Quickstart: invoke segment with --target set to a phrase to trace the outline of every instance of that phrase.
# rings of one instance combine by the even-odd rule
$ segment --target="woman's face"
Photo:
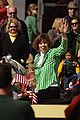
[[[79,26],[79,23],[77,19],[75,19],[71,21],[71,26],[73,31],[77,30]]]
[[[48,48],[49,49],[47,41],[41,41],[39,44],[39,51],[43,53],[47,52]]]
[[[36,6],[35,8],[31,10],[33,16],[36,16],[38,12],[38,7]]]
[[[17,25],[16,25],[13,23],[12,22],[9,26],[9,32],[13,34],[17,33],[18,29],[17,31]]]

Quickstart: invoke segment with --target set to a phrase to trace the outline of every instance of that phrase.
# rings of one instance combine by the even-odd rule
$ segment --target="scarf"
[[[17,34],[18,33],[13,34],[9,32],[9,36],[12,43],[15,41]]]

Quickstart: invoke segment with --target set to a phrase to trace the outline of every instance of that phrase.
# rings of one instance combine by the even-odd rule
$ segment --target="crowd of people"
[[[53,21],[52,28],[46,33],[40,33],[38,30],[37,23],[38,5],[34,3],[31,3],[28,7],[27,12],[27,16],[24,21],[18,18],[17,15],[17,8],[14,6],[13,1],[8,1],[8,6],[7,8],[3,1],[4,0],[0,0],[0,14],[2,14],[0,17],[0,65],[0,69],[8,67],[6,64],[7,64],[5,60],[3,60],[3,56],[11,55],[12,59],[14,60],[23,66],[26,71],[26,74],[24,75],[20,73],[20,77],[18,81],[18,79],[13,82],[15,75],[14,76],[10,82],[11,86],[11,90],[13,94],[13,99],[24,100],[28,100],[31,104],[34,103],[45,103],[46,100],[51,100],[55,99],[61,100],[59,99],[63,98],[63,103],[65,99],[70,101],[74,98],[72,97],[79,95],[80,89],[80,21],[77,15],[78,7],[73,1],[70,1],[68,5],[68,15],[64,16],[64,18],[57,18]],[[12,73],[15,72],[14,66],[15,65],[11,64]],[[0,76],[0,81],[3,80],[5,82],[4,75],[2,79]],[[3,85],[3,84],[7,84],[8,86],[8,83],[0,83]],[[25,79],[23,83],[23,80],[21,79]],[[1,88],[4,87],[4,86],[1,86]],[[33,117],[34,119],[34,114]]]

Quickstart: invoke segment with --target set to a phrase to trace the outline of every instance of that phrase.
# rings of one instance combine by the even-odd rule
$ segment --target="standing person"
[[[18,18],[17,15],[17,8],[14,6],[9,6],[7,9],[7,19],[5,20],[5,24],[2,26],[1,31],[2,33],[6,31],[6,27],[8,20],[8,19],[13,18],[15,18],[20,22],[22,31],[24,35],[26,38],[27,42],[29,42],[28,37],[27,31],[27,27],[24,21]]]
[[[55,18],[54,23],[53,21],[52,29],[49,30],[47,34],[48,34],[51,44],[51,47],[55,47],[54,48],[58,47],[61,43],[61,39],[60,36],[61,38],[60,33],[61,35],[60,30],[61,26],[61,22],[63,18]]]
[[[38,8],[37,4],[33,3],[31,3],[28,7],[27,14],[28,12],[28,15],[25,20],[25,22],[27,26],[28,31],[28,35],[30,47],[30,52],[32,53],[33,57],[38,53],[33,49],[32,44],[32,43],[37,35],[39,34],[37,26],[37,18]]]
[[[67,32],[68,41],[69,39],[68,44],[68,49],[72,49],[74,57],[76,57],[77,53],[80,48],[80,22],[78,18],[76,17],[74,17],[71,21],[71,30],[68,34]]]
[[[0,31],[1,29],[2,24],[3,25],[5,20],[7,17],[7,9],[5,5],[2,0],[0,0]]]
[[[22,28],[21,30],[21,25],[19,21],[15,18],[11,18],[10,20],[9,18],[6,28],[6,33],[3,33],[1,36],[1,42],[0,40],[1,44],[0,45],[1,51],[0,55],[3,55],[0,57],[7,56],[8,54],[12,55],[12,59],[13,59],[20,63],[25,67],[26,67],[26,60],[28,59],[29,51],[29,47],[28,42],[23,34],[22,30],[21,32]]]
[[[59,88],[60,82],[57,77],[57,70],[60,60],[61,55],[64,54],[67,48],[67,39],[66,35],[67,29],[67,23],[62,21],[61,30],[61,45],[57,48],[50,49],[49,46],[50,48],[50,40],[47,34],[43,33],[39,34],[36,38],[33,43],[33,46],[39,53],[35,56],[34,63],[35,76],[36,86],[35,90],[38,94],[39,95],[38,98],[39,100],[49,98],[51,98],[51,96],[54,98],[59,98],[59,91],[60,93]],[[47,92],[51,85],[53,85],[53,89],[50,93],[44,94]]]
[[[9,94],[9,93],[11,90],[11,83],[12,79],[11,66],[8,64],[0,64],[0,120],[7,120],[5,119],[10,120],[28,120],[26,119],[31,120],[35,120],[35,118],[33,110],[29,103],[26,101],[27,102],[23,101],[13,100],[12,96],[11,98]]]
[[[64,17],[67,21],[69,25],[68,31],[72,30],[71,29],[71,19],[72,21],[73,17],[77,17],[78,6],[77,5],[74,1],[70,1],[68,5],[68,15],[67,15]]]

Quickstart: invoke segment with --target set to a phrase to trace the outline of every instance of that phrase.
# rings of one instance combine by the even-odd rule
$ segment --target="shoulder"
[[[21,26],[26,26],[25,22],[22,20],[17,18],[18,21],[20,22]]]
[[[15,113],[16,114],[23,118],[24,116],[24,120],[28,120],[26,119],[31,120],[35,120],[35,115],[32,107],[28,101],[16,100],[11,100],[10,102],[9,100],[10,107],[9,105],[10,109],[8,110],[12,110],[12,111],[15,117]]]
[[[10,35],[6,32],[5,32],[1,34],[1,37],[4,38]]]
[[[35,17],[33,16],[27,16],[25,20],[28,21],[35,19]]]
[[[27,101],[18,100],[14,100],[10,102],[13,104],[11,105],[15,105],[13,106],[17,108],[16,109],[28,110],[32,111],[32,108],[29,102]]]

